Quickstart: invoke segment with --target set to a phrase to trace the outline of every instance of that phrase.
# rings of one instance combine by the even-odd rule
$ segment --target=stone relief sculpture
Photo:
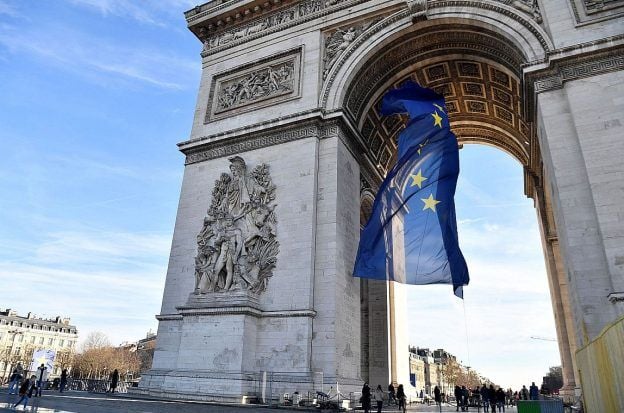
[[[293,75],[295,69],[293,61],[289,61],[280,64],[266,67],[222,84],[217,93],[217,104],[215,109],[215,113],[241,106],[262,99],[275,95],[292,92],[295,88]]]
[[[212,201],[204,221],[203,226],[197,237],[197,254],[195,258],[195,294],[205,294],[211,292],[242,290],[260,293],[266,289],[276,263],[279,246],[276,236],[275,199],[275,189],[266,164],[258,165],[249,173],[244,160],[239,156],[230,157],[230,174],[225,173],[216,181],[212,194]]]
[[[381,19],[380,18],[355,26],[350,27],[346,29],[339,29],[330,34],[326,39],[324,56],[323,61],[323,79],[325,79],[332,68],[342,54],[358,36]]]

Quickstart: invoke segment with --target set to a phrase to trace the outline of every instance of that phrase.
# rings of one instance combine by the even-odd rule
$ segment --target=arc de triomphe
[[[395,160],[396,137],[404,122],[400,117],[380,118],[377,104],[385,91],[410,78],[445,95],[452,127],[461,144],[477,143],[495,146],[514,156],[524,166],[525,194],[534,200],[541,232],[564,375],[564,390],[570,393],[580,384],[575,352],[624,314],[624,128],[624,0],[420,0],[212,0],[185,13],[189,28],[202,43],[202,75],[191,137],[178,147],[187,157],[159,324],[153,369],[141,379],[140,393],[200,399],[231,399],[258,394],[263,372],[272,374],[272,391],[310,390],[339,383],[341,390],[359,388],[364,380],[374,383],[409,382],[406,332],[399,328],[405,316],[405,290],[397,285],[351,278],[360,227],[370,210],[375,190]]]

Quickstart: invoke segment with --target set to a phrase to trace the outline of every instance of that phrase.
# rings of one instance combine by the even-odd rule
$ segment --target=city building
[[[70,367],[75,352],[78,335],[76,327],[70,324],[70,319],[58,316],[51,319],[39,318],[30,312],[25,316],[18,315],[16,311],[11,309],[0,311],[0,380],[5,381],[10,375],[13,368],[20,362],[25,370],[30,366],[34,351],[42,349],[56,351],[54,368],[49,377],[60,376],[62,369]]]

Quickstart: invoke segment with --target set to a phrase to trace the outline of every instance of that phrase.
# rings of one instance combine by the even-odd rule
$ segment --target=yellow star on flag
[[[439,126],[441,129],[442,125],[442,118],[438,113],[436,110],[435,112],[431,114],[434,119],[434,126]]]
[[[420,198],[424,203],[423,211],[427,209],[431,209],[432,211],[436,212],[436,205],[442,201],[439,201],[434,199],[432,194],[431,193],[429,197],[425,199]]]
[[[418,172],[416,175],[412,174],[411,173],[410,177],[412,180],[411,187],[416,185],[420,188],[422,188],[422,183],[423,181],[429,179],[427,178],[422,176],[422,172],[420,168]]]

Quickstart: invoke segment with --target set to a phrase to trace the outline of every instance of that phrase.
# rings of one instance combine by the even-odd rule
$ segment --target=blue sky
[[[159,311],[183,169],[183,158],[174,144],[189,137],[200,72],[200,44],[186,28],[182,12],[195,5],[188,1],[72,0],[48,2],[0,1],[0,209],[0,306],[48,316],[70,316],[84,338],[90,331],[103,331],[114,343],[141,338],[150,329],[156,329],[155,316]],[[409,333],[411,345],[447,349],[482,373],[501,384],[517,386],[539,380],[550,366],[560,364],[556,342],[533,340],[531,336],[556,337],[533,201],[522,196],[522,167],[507,154],[484,146],[467,146],[460,152],[462,168],[457,197],[460,240],[472,275],[471,285],[465,289],[465,303],[453,297],[450,286],[409,286]]]

